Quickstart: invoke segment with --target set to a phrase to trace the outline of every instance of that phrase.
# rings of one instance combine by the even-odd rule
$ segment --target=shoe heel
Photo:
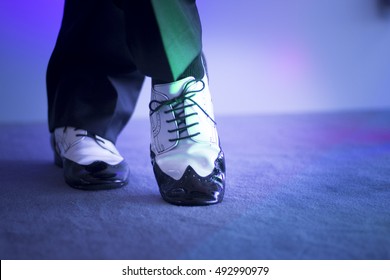
[[[54,161],[55,165],[56,165],[62,168],[63,166],[63,162],[61,158],[58,154],[56,150],[54,153]]]

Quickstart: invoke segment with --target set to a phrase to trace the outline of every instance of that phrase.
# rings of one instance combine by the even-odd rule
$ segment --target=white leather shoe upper
[[[151,123],[151,149],[156,156],[155,160],[162,171],[166,174],[177,180],[181,178],[186,168],[190,166],[201,176],[207,176],[214,170],[214,163],[218,156],[220,151],[218,135],[214,118],[213,107],[206,74],[201,81],[196,81],[192,76],[172,83],[157,85],[152,88],[150,121]],[[184,106],[184,113],[180,114],[180,110]],[[185,119],[185,124],[180,122]],[[184,125],[188,127],[183,129]],[[179,130],[183,130],[180,134]]]
[[[61,156],[82,165],[88,165],[96,161],[103,161],[111,165],[115,165],[123,161],[123,157],[119,153],[114,144],[110,141],[96,135],[90,136],[86,130],[78,129],[71,127],[62,127],[55,129],[54,133],[56,148]]]

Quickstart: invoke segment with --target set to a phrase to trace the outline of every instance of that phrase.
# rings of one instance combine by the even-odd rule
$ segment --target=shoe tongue
[[[158,91],[163,93],[170,99],[174,98],[178,96],[182,93],[188,82],[189,82],[195,79],[192,77],[188,77],[171,83],[156,85],[155,87]]]

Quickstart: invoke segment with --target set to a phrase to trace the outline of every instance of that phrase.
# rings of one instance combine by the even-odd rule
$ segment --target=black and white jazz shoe
[[[128,166],[126,162],[117,150],[114,144],[110,141],[81,129],[70,127],[61,127],[56,129],[51,136],[51,140],[55,155],[55,164],[64,168],[64,173],[65,181],[71,186],[78,189],[91,190],[113,189],[121,187],[127,184],[129,172]]]
[[[166,84],[158,84],[153,86],[151,100],[149,105],[151,128],[151,159],[155,176],[163,199],[170,203],[178,205],[208,205],[218,203],[222,201],[225,189],[225,164],[224,155],[220,145],[214,117],[212,101],[209,89],[207,75],[203,79],[199,80],[190,77]]]

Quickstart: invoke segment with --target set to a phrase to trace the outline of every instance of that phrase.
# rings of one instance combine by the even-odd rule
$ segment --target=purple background
[[[211,87],[217,115],[326,111],[360,109],[381,109],[390,107],[390,17],[379,17],[376,1],[358,0],[276,0],[272,1],[258,0],[197,0],[204,31],[204,49],[208,59]],[[0,0],[0,122],[46,121],[45,70],[61,22],[63,0]],[[136,118],[147,118],[150,86],[147,79],[135,114]]]

